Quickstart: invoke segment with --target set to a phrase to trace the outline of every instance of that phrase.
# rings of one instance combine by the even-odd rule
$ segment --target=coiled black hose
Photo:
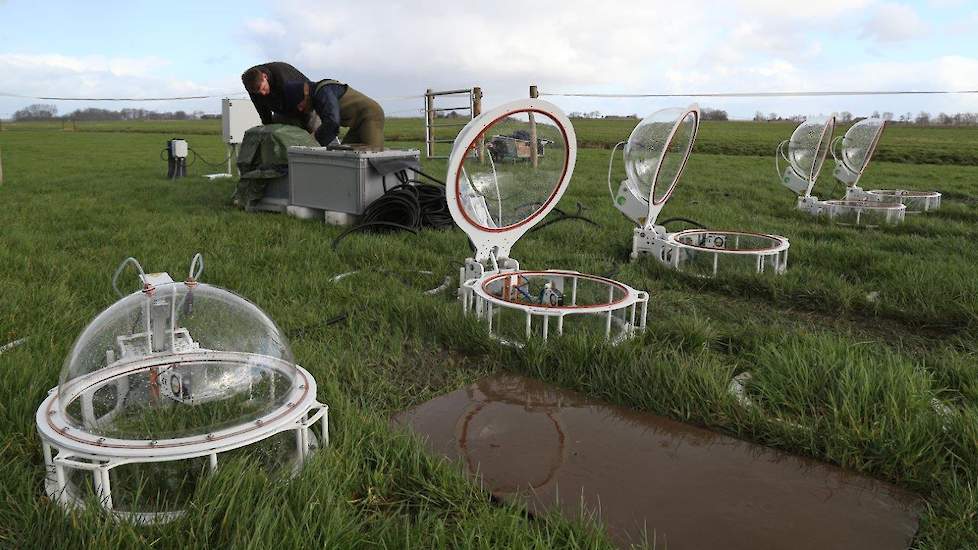
[[[447,207],[445,191],[444,187],[408,177],[405,171],[395,173],[400,184],[388,190],[379,198],[366,207],[363,213],[359,224],[343,232],[333,240],[331,247],[335,250],[342,239],[353,233],[365,230],[378,231],[404,230],[416,234],[420,228],[446,229],[454,226],[454,221]],[[418,170],[413,170],[417,174],[437,183],[442,183]]]

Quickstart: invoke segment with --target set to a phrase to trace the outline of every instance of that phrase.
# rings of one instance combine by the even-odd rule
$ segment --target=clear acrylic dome
[[[695,106],[690,108],[671,108],[660,110],[643,119],[633,130],[624,147],[625,166],[629,184],[638,195],[644,198],[651,198],[652,204],[659,204],[668,198],[682,173],[694,143],[699,123],[699,111]]]
[[[229,291],[204,284],[176,283],[159,285],[151,293],[139,292],[126,296],[97,316],[81,333],[65,363],[59,381],[60,410],[69,426],[97,436],[126,440],[159,440],[199,436],[246,423],[254,423],[284,405],[299,378],[289,343],[275,323],[255,305]]]
[[[527,109],[511,113],[491,123],[468,144],[454,144],[465,147],[468,153],[457,174],[457,201],[463,214],[472,225],[483,230],[500,231],[518,226],[546,207],[554,197],[568,169],[568,141],[561,125],[547,113]],[[532,135],[535,130],[536,144],[532,143]],[[534,124],[529,123],[532,115]],[[536,166],[532,163],[535,155]]]
[[[835,122],[834,117],[818,117],[808,119],[798,126],[792,134],[788,145],[788,159],[793,169],[799,177],[809,181],[814,181],[820,172],[831,143],[831,138]]]
[[[862,174],[872,157],[882,133],[885,122],[882,118],[866,118],[852,125],[843,137],[841,147],[841,159],[848,169],[857,174]]]

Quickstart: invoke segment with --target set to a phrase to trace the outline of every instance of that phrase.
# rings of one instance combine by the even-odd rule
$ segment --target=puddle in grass
[[[491,377],[396,415],[393,420],[423,435],[431,451],[463,462],[497,498],[524,500],[532,514],[555,507],[571,518],[580,516],[582,497],[586,511],[597,514],[615,541],[623,545],[642,542],[644,533],[671,550],[691,548],[760,549],[774,548],[811,549],[840,548],[877,549],[908,548],[917,529],[917,497],[897,487],[833,466],[743,441],[661,417],[611,406],[523,377],[504,375]]]

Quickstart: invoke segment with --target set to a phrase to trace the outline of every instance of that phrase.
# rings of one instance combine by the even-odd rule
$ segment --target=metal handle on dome
[[[840,163],[842,154],[841,147],[837,156],[836,148],[841,146],[841,143],[844,138],[845,137],[840,135],[835,137],[832,141],[830,145],[830,152],[833,158],[836,163]]]

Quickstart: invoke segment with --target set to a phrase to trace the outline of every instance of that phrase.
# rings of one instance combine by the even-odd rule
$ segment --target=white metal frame
[[[651,185],[648,198],[637,196],[632,189],[640,189],[638,182],[632,182],[628,179],[621,182],[617,196],[613,196],[614,205],[639,226],[634,228],[631,256],[632,260],[649,255],[655,257],[661,264],[680,271],[686,271],[687,262],[694,253],[707,253],[713,256],[713,269],[704,275],[715,277],[721,272],[722,258],[756,256],[756,273],[784,273],[787,267],[787,251],[790,246],[788,239],[782,236],[741,231],[705,229],[695,229],[669,233],[665,227],[656,223],[660,213],[673,193],[683,173],[693,146],[687,150],[678,171],[659,201],[655,199],[661,161]],[[695,118],[691,141],[695,142],[701,117],[698,105],[694,104],[679,113],[668,135],[662,154],[669,148],[681,124],[691,113]],[[770,241],[770,246],[758,249],[740,248],[739,236],[749,236]],[[713,241],[711,247],[683,242],[684,237],[701,234],[704,239]],[[609,168],[609,189],[611,172]],[[613,150],[611,162],[615,158]]]
[[[881,225],[892,225],[901,223],[905,218],[906,206],[900,203],[887,203],[874,200],[850,200],[829,200],[821,202],[821,213],[825,215],[831,220],[842,225],[848,225],[868,227],[877,227]]]
[[[722,263],[728,258],[750,256],[755,258],[755,273],[763,273],[769,270],[776,274],[783,274],[787,267],[789,240],[783,236],[740,231],[730,231],[698,229],[690,229],[667,235],[668,246],[660,247],[660,260],[678,270],[683,271],[685,260],[693,253],[703,253],[712,256],[712,269],[709,276],[716,277],[720,271]],[[741,248],[739,240],[743,236],[769,241],[769,246],[753,249]],[[684,238],[695,236],[705,244],[693,244],[684,242]],[[727,245],[732,240],[733,246]]]
[[[888,205],[902,204],[905,208],[905,214],[913,214],[939,209],[941,200],[941,193],[934,191],[913,191],[898,189],[877,189],[865,191],[857,184],[876,151],[880,139],[886,125],[885,121],[878,119],[864,119],[852,125],[845,135],[833,140],[831,150],[836,166],[833,173],[837,179],[847,185],[845,201],[856,201],[887,204]],[[878,124],[864,160],[863,166],[855,167],[850,164],[845,149],[847,140],[852,139],[849,134],[855,134],[862,125]],[[903,220],[904,215],[892,216],[895,221],[890,221],[888,215],[886,223],[898,223]]]
[[[295,431],[299,465],[315,448],[328,446],[328,407],[316,400],[317,387],[314,377],[301,367],[276,358],[246,353],[196,351],[188,353],[167,353],[133,361],[124,360],[71,381],[64,396],[54,387],[36,412],[36,424],[42,443],[46,468],[45,491],[53,501],[66,508],[85,505],[68,482],[67,469],[91,471],[96,494],[103,509],[138,523],[147,523],[173,520],[183,512],[137,512],[114,510],[109,471],[125,464],[176,461],[209,456],[211,472],[217,470],[219,454],[262,441],[284,431]],[[190,437],[156,440],[129,440],[99,436],[72,425],[62,412],[67,405],[100,387],[126,378],[129,374],[186,363],[214,362],[239,363],[252,369],[258,365],[286,376],[294,383],[285,404],[248,423]],[[312,429],[317,423],[321,423],[318,439]]]
[[[939,209],[941,204],[942,193],[935,191],[916,191],[896,189],[885,190],[879,189],[874,189],[865,192],[866,196],[866,200],[874,200],[886,203],[898,203],[903,204],[906,208],[906,214],[916,214]]]
[[[870,227],[875,227],[881,224],[898,224],[904,220],[906,206],[899,203],[885,202],[864,192],[856,185],[874,153],[883,129],[882,123],[874,134],[862,167],[852,167],[847,160],[847,156],[842,148],[846,139],[856,126],[850,127],[845,136],[830,138],[835,124],[834,117],[807,119],[802,125],[812,121],[818,122],[825,119],[825,125],[820,142],[819,149],[826,139],[830,139],[828,148],[807,176],[800,174],[785,152],[786,146],[790,149],[790,140],[783,141],[778,145],[775,156],[776,168],[780,159],[787,161],[788,165],[784,172],[777,170],[782,184],[799,194],[797,208],[814,216],[825,216],[836,223]],[[831,153],[836,164],[834,176],[847,185],[846,197],[842,200],[822,200],[811,194],[827,152]]]
[[[538,326],[543,340],[547,340],[552,330],[559,336],[563,335],[565,318],[575,315],[599,315],[605,318],[604,337],[615,343],[622,341],[637,331],[644,330],[647,320],[648,293],[636,290],[619,282],[602,277],[566,270],[525,271],[516,269],[506,269],[496,272],[489,272],[476,279],[463,281],[460,296],[464,313],[473,314],[487,323],[489,334],[504,340],[499,327],[493,323],[494,313],[497,308],[509,308],[521,311],[525,320],[524,337],[530,339]],[[501,298],[486,289],[497,280],[508,277],[519,278],[536,277],[572,280],[568,305],[554,306],[515,303]],[[594,305],[577,305],[577,282],[582,279],[598,282],[609,286],[609,298],[607,303]],[[616,301],[613,296],[615,288],[623,292],[623,297]],[[620,329],[619,338],[612,338],[612,328]],[[625,324],[613,326],[621,321],[617,315],[620,311]],[[551,318],[555,326],[551,330]]]
[[[535,326],[541,327],[542,338],[546,340],[551,332],[551,318],[555,324],[553,332],[563,335],[565,318],[572,315],[607,315],[605,336],[612,334],[609,325],[619,311],[627,321],[620,327],[620,341],[645,328],[647,314],[648,294],[613,280],[566,270],[520,271],[519,262],[509,257],[512,246],[555,207],[570,183],[576,160],[577,144],[574,129],[570,121],[558,107],[546,101],[534,98],[513,101],[486,112],[474,119],[460,132],[448,161],[446,195],[449,210],[457,225],[465,232],[476,249],[474,257],[466,259],[464,267],[460,268],[459,300],[465,313],[472,314],[487,322],[490,334],[507,344],[520,345],[501,338],[499,328],[492,323],[494,311],[503,308],[520,311],[525,322],[525,336],[531,339]],[[567,148],[563,171],[557,184],[545,202],[532,214],[519,222],[503,227],[481,225],[467,214],[462,204],[460,181],[464,162],[479,145],[485,131],[499,120],[520,113],[545,115],[557,123]],[[566,305],[551,305],[513,302],[501,299],[486,291],[485,286],[496,279],[509,276],[565,278],[572,281],[571,303]],[[624,299],[586,307],[576,306],[576,284],[579,279],[588,279],[624,291]]]

